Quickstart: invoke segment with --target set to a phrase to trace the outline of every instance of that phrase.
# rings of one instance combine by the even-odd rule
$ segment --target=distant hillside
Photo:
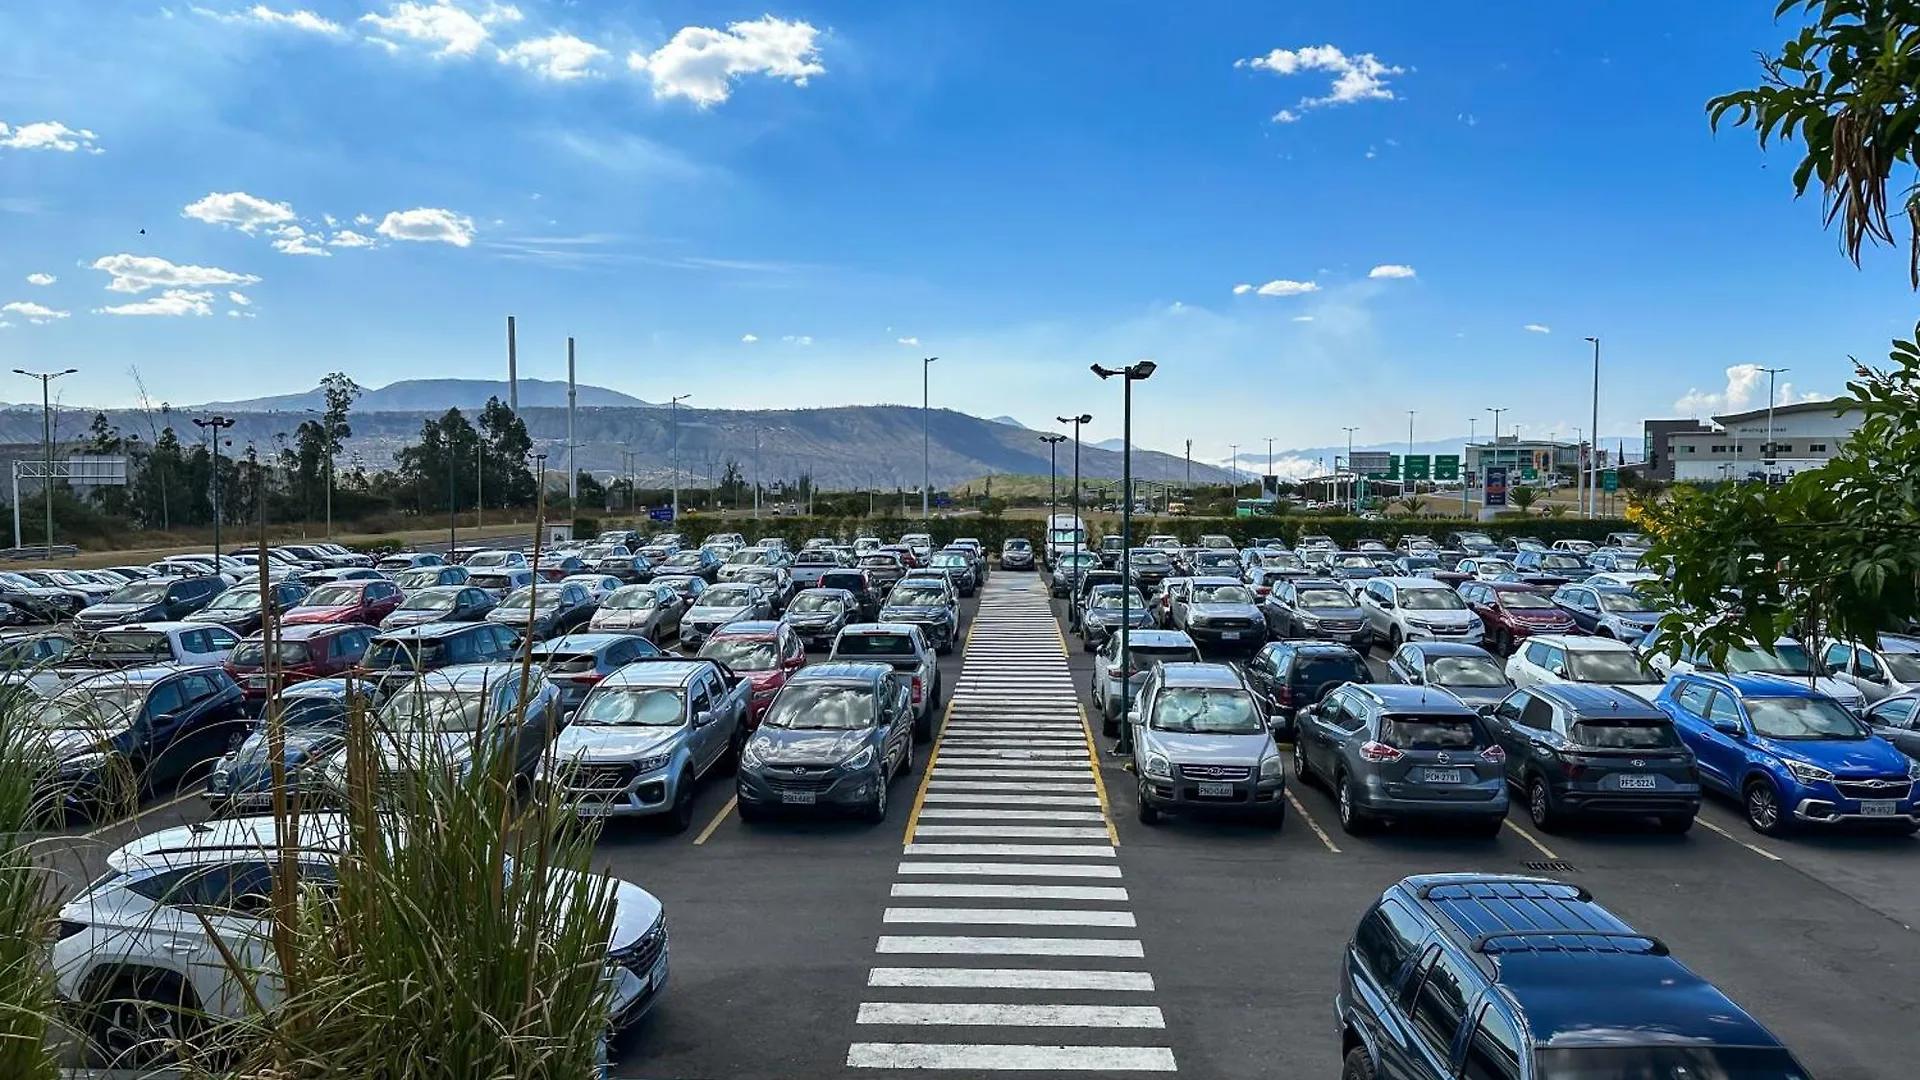
[[[361,412],[442,412],[449,406],[471,411],[483,407],[489,397],[509,398],[508,384],[502,380],[450,379],[423,379],[398,381],[383,387],[366,389],[354,407]],[[294,411],[324,407],[324,395],[318,388],[302,393],[180,407],[190,411],[215,410],[234,412]],[[564,381],[521,379],[519,383],[519,403],[522,409],[544,407],[565,408],[568,390]],[[580,385],[577,390],[579,407],[649,407],[649,403],[619,392],[596,386]]]

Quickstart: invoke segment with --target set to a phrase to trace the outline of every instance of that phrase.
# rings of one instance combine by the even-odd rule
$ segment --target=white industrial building
[[[1850,401],[1835,400],[1775,406],[1771,411],[1771,451],[1768,447],[1769,412],[1767,408],[1712,417],[1714,428],[1703,432],[1674,431],[1665,437],[1675,481],[1700,482],[1765,478],[1769,473],[1784,477],[1826,464],[1859,426],[1864,416]]]

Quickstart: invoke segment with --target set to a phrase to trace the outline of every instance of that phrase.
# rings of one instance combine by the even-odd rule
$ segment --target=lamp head
[[[1142,359],[1128,369],[1128,377],[1137,381],[1147,380],[1157,369],[1157,364],[1149,359]]]
[[[1090,370],[1095,374],[1104,380],[1112,376],[1122,374],[1124,369],[1116,369],[1106,368],[1096,363],[1089,366]]]

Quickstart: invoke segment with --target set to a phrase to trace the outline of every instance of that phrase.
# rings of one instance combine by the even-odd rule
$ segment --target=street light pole
[[[1056,453],[1058,444],[1065,441],[1066,436],[1058,433],[1040,435],[1039,439],[1049,446],[1049,504],[1048,529],[1049,535],[1054,526],[1053,520],[1057,513],[1057,491],[1056,478],[1057,474]]]
[[[1131,455],[1131,386],[1134,381],[1144,381],[1153,374],[1157,366],[1153,360],[1143,359],[1131,365],[1116,369],[1091,364],[1091,371],[1104,380],[1117,375],[1123,377],[1123,445],[1121,583],[1122,607],[1120,625],[1120,663],[1122,674],[1122,723],[1116,753],[1130,753],[1132,745],[1131,723],[1126,718],[1130,708],[1131,671],[1130,662],[1130,604],[1133,588],[1130,563],[1133,541],[1131,536],[1132,494]]]
[[[1267,468],[1265,476],[1274,476],[1273,448],[1274,437],[1266,437],[1267,449]],[[1262,497],[1266,494],[1266,481],[1263,475],[1261,486]],[[1277,487],[1274,493],[1277,503]]]
[[[1597,452],[1599,436],[1597,415],[1598,405],[1601,341],[1597,335],[1584,338],[1593,345],[1593,375],[1590,431],[1593,435],[1592,444]],[[1597,516],[1597,476],[1592,473],[1597,464],[1597,453],[1589,456],[1585,470],[1587,515],[1591,519]]]
[[[677,525],[679,509],[679,476],[677,446],[677,410],[680,402],[689,398],[692,394],[683,394],[670,398],[670,432],[671,458],[672,522]]]
[[[930,443],[929,432],[930,398],[929,393],[930,387],[929,376],[930,366],[938,357],[923,358],[923,472],[922,499],[922,521],[930,520],[929,500],[930,496]]]
[[[15,368],[14,373],[41,380],[43,391],[43,433],[44,467],[43,486],[45,506],[45,531],[43,535],[43,546],[50,558],[53,539],[53,466],[51,428],[50,384],[53,380],[78,371],[72,368],[50,373],[36,373]]]
[[[1353,445],[1353,436],[1358,427],[1347,426],[1343,428],[1347,435],[1347,448],[1346,467],[1348,474],[1348,495],[1349,513],[1357,512],[1357,474],[1352,463]],[[1338,479],[1338,469],[1336,469],[1336,482]]]
[[[1072,424],[1074,429],[1074,485],[1071,499],[1076,535],[1076,550],[1085,544],[1086,531],[1080,517],[1080,503],[1081,481],[1080,467],[1081,427],[1092,420],[1091,414],[1083,414],[1072,417],[1056,417],[1057,421],[1063,424]],[[1070,597],[1070,609],[1077,607],[1077,593]]]
[[[1791,370],[1784,367],[1761,368],[1769,377],[1769,394],[1767,416],[1766,440],[1763,449],[1763,462],[1765,470],[1765,482],[1770,486],[1774,481],[1776,462],[1773,446],[1774,432],[1775,382],[1777,374]]]
[[[1417,410],[1407,410],[1409,422],[1408,448],[1406,457],[1403,461],[1402,478],[1402,495],[1403,499],[1413,492],[1414,488],[1410,474],[1414,448],[1414,420]]]
[[[1228,472],[1230,484],[1230,500],[1237,502],[1238,496],[1237,492],[1238,478],[1238,444],[1230,444],[1230,457],[1228,463]]]
[[[210,432],[212,476],[213,543],[215,572],[221,572],[221,545],[220,538],[221,516],[220,463],[219,444],[221,432],[234,426],[236,422],[231,418],[217,414],[208,418],[193,418],[193,424]]]

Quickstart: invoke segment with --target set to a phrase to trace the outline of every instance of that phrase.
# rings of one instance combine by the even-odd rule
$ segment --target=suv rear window
[[[1435,750],[1470,749],[1486,744],[1486,738],[1476,716],[1462,715],[1458,716],[1395,716],[1383,718],[1380,723],[1380,740],[1390,746],[1407,750]]]
[[[1606,718],[1578,721],[1571,726],[1570,735],[1577,744],[1596,748],[1632,750],[1673,749],[1681,745],[1677,734],[1669,720],[1650,718]]]
[[[1144,670],[1156,662],[1200,662],[1200,657],[1196,648],[1184,646],[1156,646],[1130,645],[1128,652],[1134,668]]]
[[[1347,682],[1366,683],[1372,681],[1371,675],[1363,660],[1356,656],[1309,655],[1301,655],[1296,661],[1289,682],[1296,686],[1320,685],[1335,682]]]
[[[911,638],[897,634],[854,634],[841,636],[834,650],[837,656],[891,656],[915,653],[915,647]]]

